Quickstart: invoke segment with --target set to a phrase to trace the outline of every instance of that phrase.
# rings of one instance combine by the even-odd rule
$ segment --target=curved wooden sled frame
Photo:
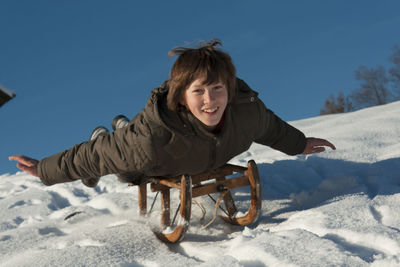
[[[258,219],[261,209],[262,204],[260,179],[256,163],[252,160],[249,160],[247,168],[230,164],[227,164],[219,168],[209,172],[197,175],[190,176],[186,175],[170,178],[153,178],[148,180],[151,184],[151,192],[159,191],[161,194],[161,231],[155,233],[158,238],[165,242],[175,243],[181,240],[189,227],[190,222],[192,198],[215,193],[223,193],[223,198],[228,216],[223,216],[224,220],[232,224],[239,225],[248,225],[254,222]],[[249,209],[245,215],[241,217],[236,216],[237,210],[233,199],[230,190],[234,188],[242,187],[245,186],[250,186],[251,196],[251,201]],[[179,216],[177,224],[174,229],[170,229],[171,222],[170,217],[170,188],[175,188],[180,190],[180,199]],[[139,185],[139,211],[140,215],[146,215],[147,211],[147,183]],[[235,173],[243,174],[242,176],[231,178],[225,178]],[[215,182],[202,183],[202,182],[215,179]]]

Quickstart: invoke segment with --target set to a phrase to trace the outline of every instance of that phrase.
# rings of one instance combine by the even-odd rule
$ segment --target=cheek
[[[219,101],[225,105],[227,104],[228,100],[228,95],[227,91],[226,91],[222,93],[219,98]]]
[[[197,108],[199,104],[197,103],[199,102],[195,97],[191,96],[186,96],[185,99],[185,105],[189,110],[193,112]]]

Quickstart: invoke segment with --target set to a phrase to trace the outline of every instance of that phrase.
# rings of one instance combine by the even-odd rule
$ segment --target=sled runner
[[[253,160],[249,160],[247,168],[235,165],[227,164],[219,168],[206,173],[191,176],[187,175],[169,178],[152,178],[143,183],[138,186],[139,194],[139,213],[143,216],[147,214],[147,183],[150,183],[151,192],[160,192],[161,196],[161,230],[154,233],[164,242],[176,243],[182,239],[189,226],[191,214],[192,199],[196,197],[218,193],[220,194],[216,204],[215,216],[219,205],[219,201],[223,200],[225,204],[227,216],[223,216],[224,221],[237,225],[247,225],[257,220],[261,209],[261,189],[260,180],[256,164]],[[243,217],[236,217],[237,210],[233,199],[230,190],[236,188],[246,186],[250,186],[251,196],[251,203],[248,211]],[[177,220],[177,225],[171,230],[170,201],[170,189],[178,189],[180,193],[179,213],[175,214],[173,221]],[[235,173],[242,174],[242,176],[231,178],[227,178]]]

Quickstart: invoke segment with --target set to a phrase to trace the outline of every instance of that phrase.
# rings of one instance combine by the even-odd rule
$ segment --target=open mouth
[[[213,114],[219,109],[217,106],[216,108],[205,109],[202,111],[209,114]]]

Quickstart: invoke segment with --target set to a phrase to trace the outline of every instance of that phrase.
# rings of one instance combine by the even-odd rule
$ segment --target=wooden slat
[[[158,180],[157,183],[151,183],[151,191],[153,192],[162,191],[168,188],[175,188],[180,189],[180,185],[174,183],[164,179],[162,180]]]
[[[247,168],[229,164],[227,164],[219,168],[209,171],[205,173],[195,175],[191,175],[193,185],[199,184],[204,181],[215,179],[221,177],[225,177],[231,175],[235,172],[237,173],[241,173],[246,175]],[[180,181],[182,176],[168,177],[153,177],[148,179],[151,183],[155,185],[159,184],[174,188],[180,188]],[[154,193],[153,189],[156,191],[161,191],[163,187],[153,186],[152,190]]]
[[[239,166],[230,164],[226,164],[226,165],[222,167],[232,170],[231,171],[244,174],[247,169],[246,167]]]
[[[190,176],[192,177],[192,182],[193,184],[197,184],[203,181],[205,181],[217,178],[218,177],[223,177],[228,176],[233,174],[233,171],[229,169],[225,168],[218,168],[220,169],[213,170],[203,174],[194,175]]]
[[[161,209],[162,213],[161,216],[161,224],[163,229],[164,229],[170,225],[170,190],[169,189],[161,191]]]
[[[230,217],[231,216],[232,218],[237,211],[237,209],[234,202],[232,195],[230,191],[227,191],[223,197],[224,203]],[[220,181],[224,181],[227,179],[224,177],[220,177],[216,179],[218,182]]]
[[[192,184],[190,176],[183,175],[181,179],[180,198],[180,210],[177,225],[174,230],[170,233],[166,233],[160,232],[156,233],[157,237],[161,239],[162,241],[166,242],[175,243],[181,240],[186,232],[189,226],[191,214],[192,192]]]
[[[150,188],[152,193],[153,192],[162,191],[167,189],[170,187],[156,183],[151,183]]]
[[[138,185],[138,198],[139,210],[139,214],[142,216],[146,215],[147,211],[147,184],[145,183]]]
[[[175,188],[179,189],[181,188],[180,184],[178,184],[166,179],[163,179],[159,181],[159,184],[167,186],[171,188]]]
[[[222,185],[227,188],[231,189],[250,185],[250,184],[249,180],[247,176],[242,176],[240,177],[228,179],[224,181],[217,181],[214,183],[202,185],[197,187],[193,188],[192,194],[192,198],[200,196],[219,192],[218,187],[218,186]]]
[[[248,171],[245,173],[248,173],[249,181],[251,189],[251,201],[249,209],[247,213],[242,217],[236,217],[224,218],[228,221],[234,224],[241,225],[247,225],[257,220],[259,216],[261,209],[262,203],[261,186],[260,179],[256,163],[252,159],[248,163]]]

